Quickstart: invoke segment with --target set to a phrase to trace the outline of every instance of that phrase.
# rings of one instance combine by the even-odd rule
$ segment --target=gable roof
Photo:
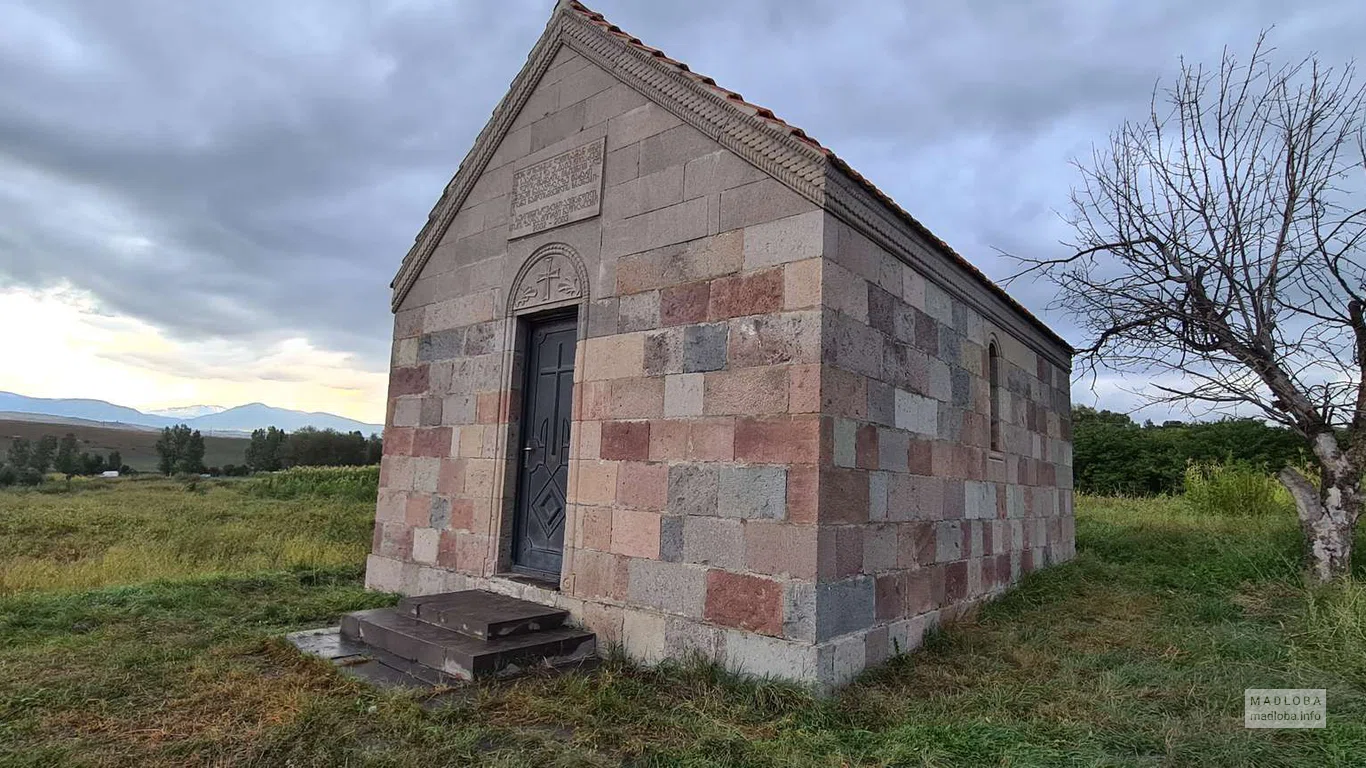
[[[566,45],[724,146],[820,206],[859,227],[875,241],[914,266],[951,293],[967,299],[972,284],[985,289],[1009,311],[1067,356],[1073,351],[1068,343],[886,194],[821,143],[764,107],[754,104],[627,33],[576,0],[559,0],[544,32],[430,214],[390,286],[394,289],[392,308],[397,309],[560,47]],[[1019,326],[979,302],[972,302],[980,312],[1003,324]],[[950,269],[936,269],[930,253],[946,258]],[[1047,355],[1066,369],[1071,363],[1054,352]]]

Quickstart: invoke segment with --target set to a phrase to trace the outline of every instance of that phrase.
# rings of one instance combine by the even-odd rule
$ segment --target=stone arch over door
[[[553,242],[537,248],[522,265],[510,286],[506,312],[507,317],[512,317],[585,303],[590,293],[586,267],[575,250],[565,243]],[[585,324],[582,310],[579,314],[580,337]]]

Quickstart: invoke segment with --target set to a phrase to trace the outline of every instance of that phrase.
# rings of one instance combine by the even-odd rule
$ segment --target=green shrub
[[[1260,470],[1241,464],[1192,463],[1187,466],[1184,479],[1185,499],[1194,512],[1205,515],[1256,517],[1294,514],[1293,499],[1277,479]]]
[[[357,467],[299,467],[257,476],[243,483],[249,493],[262,497],[280,499],[313,498],[325,498],[355,501],[374,501],[378,494],[379,466]]]

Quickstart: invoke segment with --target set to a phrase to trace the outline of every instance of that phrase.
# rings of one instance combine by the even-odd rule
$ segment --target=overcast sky
[[[539,36],[553,5],[550,1],[423,0],[407,1],[8,0],[0,5],[0,325],[6,341],[0,388],[38,396],[94,396],[138,407],[255,401],[381,421],[391,321],[388,284],[435,200]],[[696,0],[687,4],[601,0],[590,5],[626,30],[794,123],[832,148],[993,277],[1012,271],[993,249],[1035,254],[1056,252],[1067,233],[1056,218],[1076,177],[1069,164],[1126,118],[1142,118],[1155,81],[1173,74],[1180,56],[1213,63],[1225,44],[1246,52],[1261,28],[1276,25],[1271,40],[1288,58],[1316,51],[1329,62],[1346,62],[1366,38],[1366,16],[1357,0],[1302,2],[1203,0],[930,3],[859,0]],[[1066,318],[1048,314],[1043,287],[1016,286],[1017,295],[1066,338],[1078,341]],[[1131,401],[1102,380],[1100,405],[1124,408]],[[1089,381],[1076,387],[1076,401],[1093,402]]]

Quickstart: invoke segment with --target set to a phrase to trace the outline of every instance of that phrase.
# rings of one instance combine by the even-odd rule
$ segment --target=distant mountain
[[[159,428],[183,423],[205,432],[249,432],[255,429],[274,426],[290,432],[309,425],[323,430],[329,428],[344,432],[359,431],[366,435],[382,432],[382,425],[365,423],[324,412],[305,412],[273,407],[257,403],[222,409],[217,406],[193,406],[197,408],[220,409],[197,416],[170,416],[159,413],[145,413],[132,408],[92,399],[57,399],[29,397],[8,392],[0,392],[0,412],[6,411],[143,427]]]
[[[260,403],[253,403],[226,409],[220,412],[189,419],[184,422],[197,429],[225,431],[247,431],[272,425],[290,432],[309,425],[322,430],[329,428],[344,432],[359,431],[366,435],[383,432],[383,425],[367,424],[326,412],[305,412],[273,407]]]
[[[212,405],[192,405],[149,410],[145,412],[149,415],[163,416],[173,418],[185,419],[220,413],[228,409],[224,406]]]

